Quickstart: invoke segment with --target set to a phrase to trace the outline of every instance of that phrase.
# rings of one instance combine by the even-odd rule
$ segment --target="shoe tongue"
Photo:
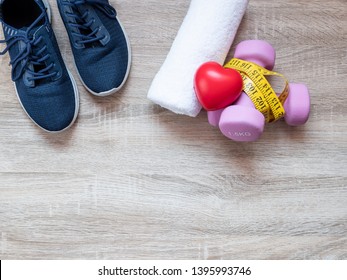
[[[43,25],[39,23],[34,26],[32,27],[26,27],[26,26],[19,29],[18,32],[23,34],[27,33],[28,29],[29,31],[28,36],[29,38],[33,36],[39,29],[43,27]]]

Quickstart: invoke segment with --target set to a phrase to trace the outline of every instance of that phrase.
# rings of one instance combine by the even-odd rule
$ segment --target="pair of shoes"
[[[2,55],[9,51],[12,76],[18,98],[24,110],[32,121],[42,129],[49,132],[60,132],[65,130],[73,124],[77,117],[79,109],[79,95],[76,83],[73,77],[66,67],[61,55],[55,36],[50,23],[51,13],[47,0],[0,0],[0,21],[2,25],[5,39],[0,41],[0,43],[6,43],[6,47],[0,53]],[[107,0],[57,0],[60,13],[68,33],[77,71],[84,86],[93,94],[99,96],[105,96],[117,92],[124,84],[129,74],[131,59],[129,42],[119,21],[115,10]]]

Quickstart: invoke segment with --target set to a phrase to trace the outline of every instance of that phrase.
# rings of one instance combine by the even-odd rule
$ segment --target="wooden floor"
[[[236,43],[246,39],[265,39],[272,43],[278,52],[276,70],[286,75],[290,81],[307,83],[312,99],[312,113],[309,121],[304,127],[292,128],[281,122],[268,126],[261,140],[255,143],[235,143],[223,137],[219,131],[208,125],[205,111],[195,118],[176,115],[151,103],[146,97],[151,82],[166,56],[189,6],[189,0],[112,0],[131,40],[133,52],[133,63],[130,78],[121,94],[105,98],[96,98],[87,93],[78,79],[72,63],[70,47],[54,0],[50,0],[53,12],[53,26],[66,62],[76,78],[81,96],[81,106],[78,120],[71,129],[61,135],[48,135],[32,124],[19,105],[10,77],[9,57],[0,57],[0,259],[347,259],[347,251],[347,5],[346,0],[322,1],[251,0],[230,54]]]

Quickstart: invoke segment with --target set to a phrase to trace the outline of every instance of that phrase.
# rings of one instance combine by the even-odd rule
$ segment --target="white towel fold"
[[[200,65],[208,61],[215,61],[222,64],[225,60],[248,4],[249,0],[192,0],[187,14],[175,39],[168,55],[160,70],[155,77],[148,93],[148,98],[155,103],[176,113],[183,114],[194,117],[200,112],[201,108],[194,91],[194,76],[197,69]]]

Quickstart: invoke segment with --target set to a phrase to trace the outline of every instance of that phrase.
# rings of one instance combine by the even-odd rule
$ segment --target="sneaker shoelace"
[[[79,12],[78,7],[84,5],[89,5],[99,10],[109,17],[109,18],[116,19],[117,14],[115,9],[109,4],[108,0],[76,0],[74,1],[64,1],[63,4],[71,7],[74,12],[71,13],[66,11],[66,15],[75,19],[75,22],[68,22],[69,26],[80,30],[80,33],[74,32],[70,32],[75,36],[80,39],[76,43],[83,44],[87,44],[99,41],[104,39],[104,35],[98,36],[97,34],[99,31],[99,27],[92,29],[92,26],[94,22],[94,19],[89,19],[88,21],[89,12],[87,9],[83,14]],[[88,34],[87,32],[91,30]]]
[[[47,48],[46,44],[44,44],[42,35],[37,37],[39,38],[34,38],[34,36],[30,36],[30,31],[44,18],[45,14],[43,12],[33,23],[26,31],[24,34],[20,33],[15,34],[4,40],[0,40],[0,44],[6,43],[6,48],[0,52],[0,55],[3,55],[7,52],[18,43],[22,42],[25,45],[21,49],[17,56],[11,60],[9,64],[12,65],[12,80],[16,81],[21,78],[25,71],[28,73],[28,81],[30,82],[38,80],[41,80],[56,76],[58,72],[54,70],[54,63],[48,64],[47,60],[50,58],[50,54],[47,52]]]

